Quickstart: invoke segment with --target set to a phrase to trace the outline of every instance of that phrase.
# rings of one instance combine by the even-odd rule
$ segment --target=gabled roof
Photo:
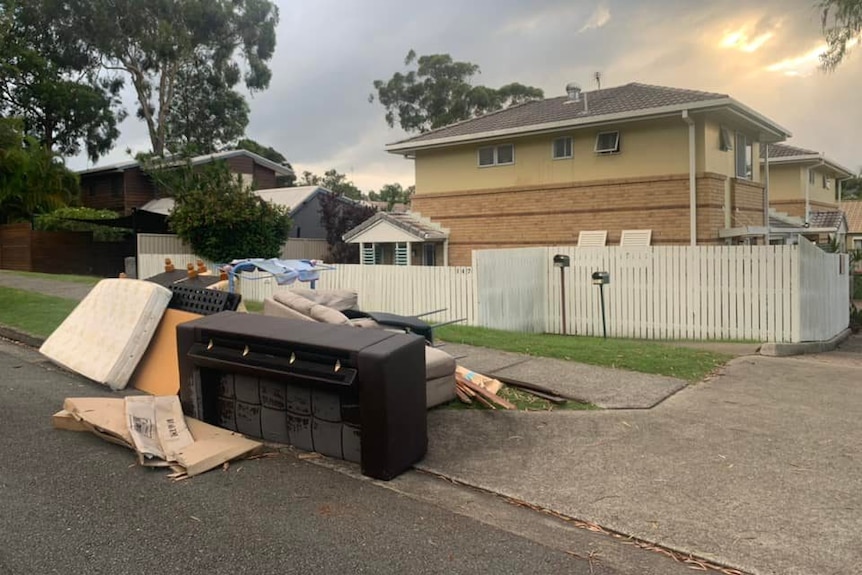
[[[426,241],[443,240],[448,238],[448,233],[425,222],[412,214],[408,213],[376,212],[376,214],[343,235],[343,241],[349,242],[368,230],[382,222],[390,224],[415,237],[417,241]]]
[[[292,217],[304,205],[318,194],[333,193],[328,189],[317,186],[302,186],[298,187],[275,188],[260,190],[254,190],[255,194],[265,200],[270,201],[277,205],[288,207]],[[138,209],[164,215],[169,215],[174,208],[175,202],[173,198],[160,198],[148,202]],[[341,201],[353,203],[356,201],[339,195]]]
[[[244,156],[251,158],[255,163],[273,170],[276,174],[286,176],[295,174],[292,169],[267,159],[259,155],[249,151],[240,149],[241,150],[231,150],[196,156],[190,159],[191,165],[199,165],[212,162],[213,161],[224,160],[235,157]],[[105,172],[121,172],[139,166],[139,162],[135,160],[126,161],[77,171],[77,175],[84,175]]]
[[[853,176],[853,172],[824,156],[823,154],[816,151],[785,144],[770,144],[768,147],[770,164],[792,164],[796,163],[805,164],[822,164],[836,173],[839,179],[848,178]],[[761,163],[765,163],[766,152],[763,145],[760,152]]]
[[[843,210],[833,210],[831,211],[823,211],[810,213],[808,224],[810,228],[836,230],[842,227],[842,224],[846,226],[846,221]]]
[[[725,108],[756,124],[769,137],[764,140],[780,141],[791,135],[787,130],[725,94],[634,83],[582,93],[577,101],[573,101],[567,96],[532,101],[437,129],[388,145],[387,152],[406,153],[418,149],[511,135],[551,131],[580,126],[596,125],[662,116],[687,110],[692,111]]]
[[[849,201],[844,201],[840,203],[840,209],[845,213],[848,225],[848,233],[858,234],[862,232],[862,200],[853,200]]]
[[[332,193],[327,190],[318,186],[301,186],[297,187],[289,187],[258,190],[255,193],[262,198],[272,202],[277,205],[288,207],[292,216],[302,206],[320,193]]]

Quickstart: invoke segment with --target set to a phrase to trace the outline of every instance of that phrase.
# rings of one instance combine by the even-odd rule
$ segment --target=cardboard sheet
[[[172,309],[167,309],[164,314],[146,352],[137,367],[131,379],[131,384],[137,389],[153,395],[162,396],[178,395],[179,390],[179,373],[177,352],[176,329],[178,325],[202,317],[198,314]]]
[[[230,431],[182,415],[178,396],[134,396],[125,398],[66,398],[62,410],[53,416],[54,428],[76,430],[86,429],[105,440],[135,450],[143,465],[181,467],[184,471],[172,477],[193,476],[217,467],[228,461],[253,454],[262,448],[262,444]]]

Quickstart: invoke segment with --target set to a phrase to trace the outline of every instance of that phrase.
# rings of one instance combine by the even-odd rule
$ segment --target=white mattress
[[[146,350],[173,294],[170,290],[152,282],[129,279],[106,279],[99,282],[84,299],[42,345],[39,351],[56,363],[116,390],[125,388],[135,368]]]

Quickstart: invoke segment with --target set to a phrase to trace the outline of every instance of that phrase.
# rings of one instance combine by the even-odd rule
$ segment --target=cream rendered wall
[[[809,197],[810,201],[837,204],[835,187],[836,183],[835,179],[830,172],[819,168],[811,168],[815,174],[815,180],[813,184],[810,184],[809,193]],[[825,174],[829,187],[824,187],[822,179]]]
[[[638,122],[594,129],[586,129],[536,136],[500,139],[493,144],[515,144],[515,164],[506,166],[478,167],[477,150],[489,143],[464,145],[449,148],[416,152],[416,194],[452,191],[547,185],[560,183],[688,173],[688,128],[681,118],[675,117],[661,120]],[[620,131],[620,154],[595,154],[594,149],[596,136],[600,131]],[[573,137],[573,159],[552,160],[552,143],[554,139],[569,135]]]
[[[770,200],[804,200],[806,187],[808,187],[809,201],[837,205],[835,188],[836,182],[831,172],[814,167],[808,168],[799,163],[795,164],[770,164]],[[813,184],[809,184],[809,169],[815,173],[815,180]],[[829,188],[823,186],[823,178],[825,174],[829,183]]]
[[[805,187],[807,175],[806,171],[797,165],[782,165],[772,164],[769,169],[770,179],[770,200],[797,200],[804,199],[805,195]]]

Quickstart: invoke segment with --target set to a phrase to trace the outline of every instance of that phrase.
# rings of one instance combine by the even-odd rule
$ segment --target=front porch
[[[342,237],[346,243],[360,244],[360,264],[365,265],[434,266],[448,266],[448,231],[417,214],[380,212],[348,232]]]

